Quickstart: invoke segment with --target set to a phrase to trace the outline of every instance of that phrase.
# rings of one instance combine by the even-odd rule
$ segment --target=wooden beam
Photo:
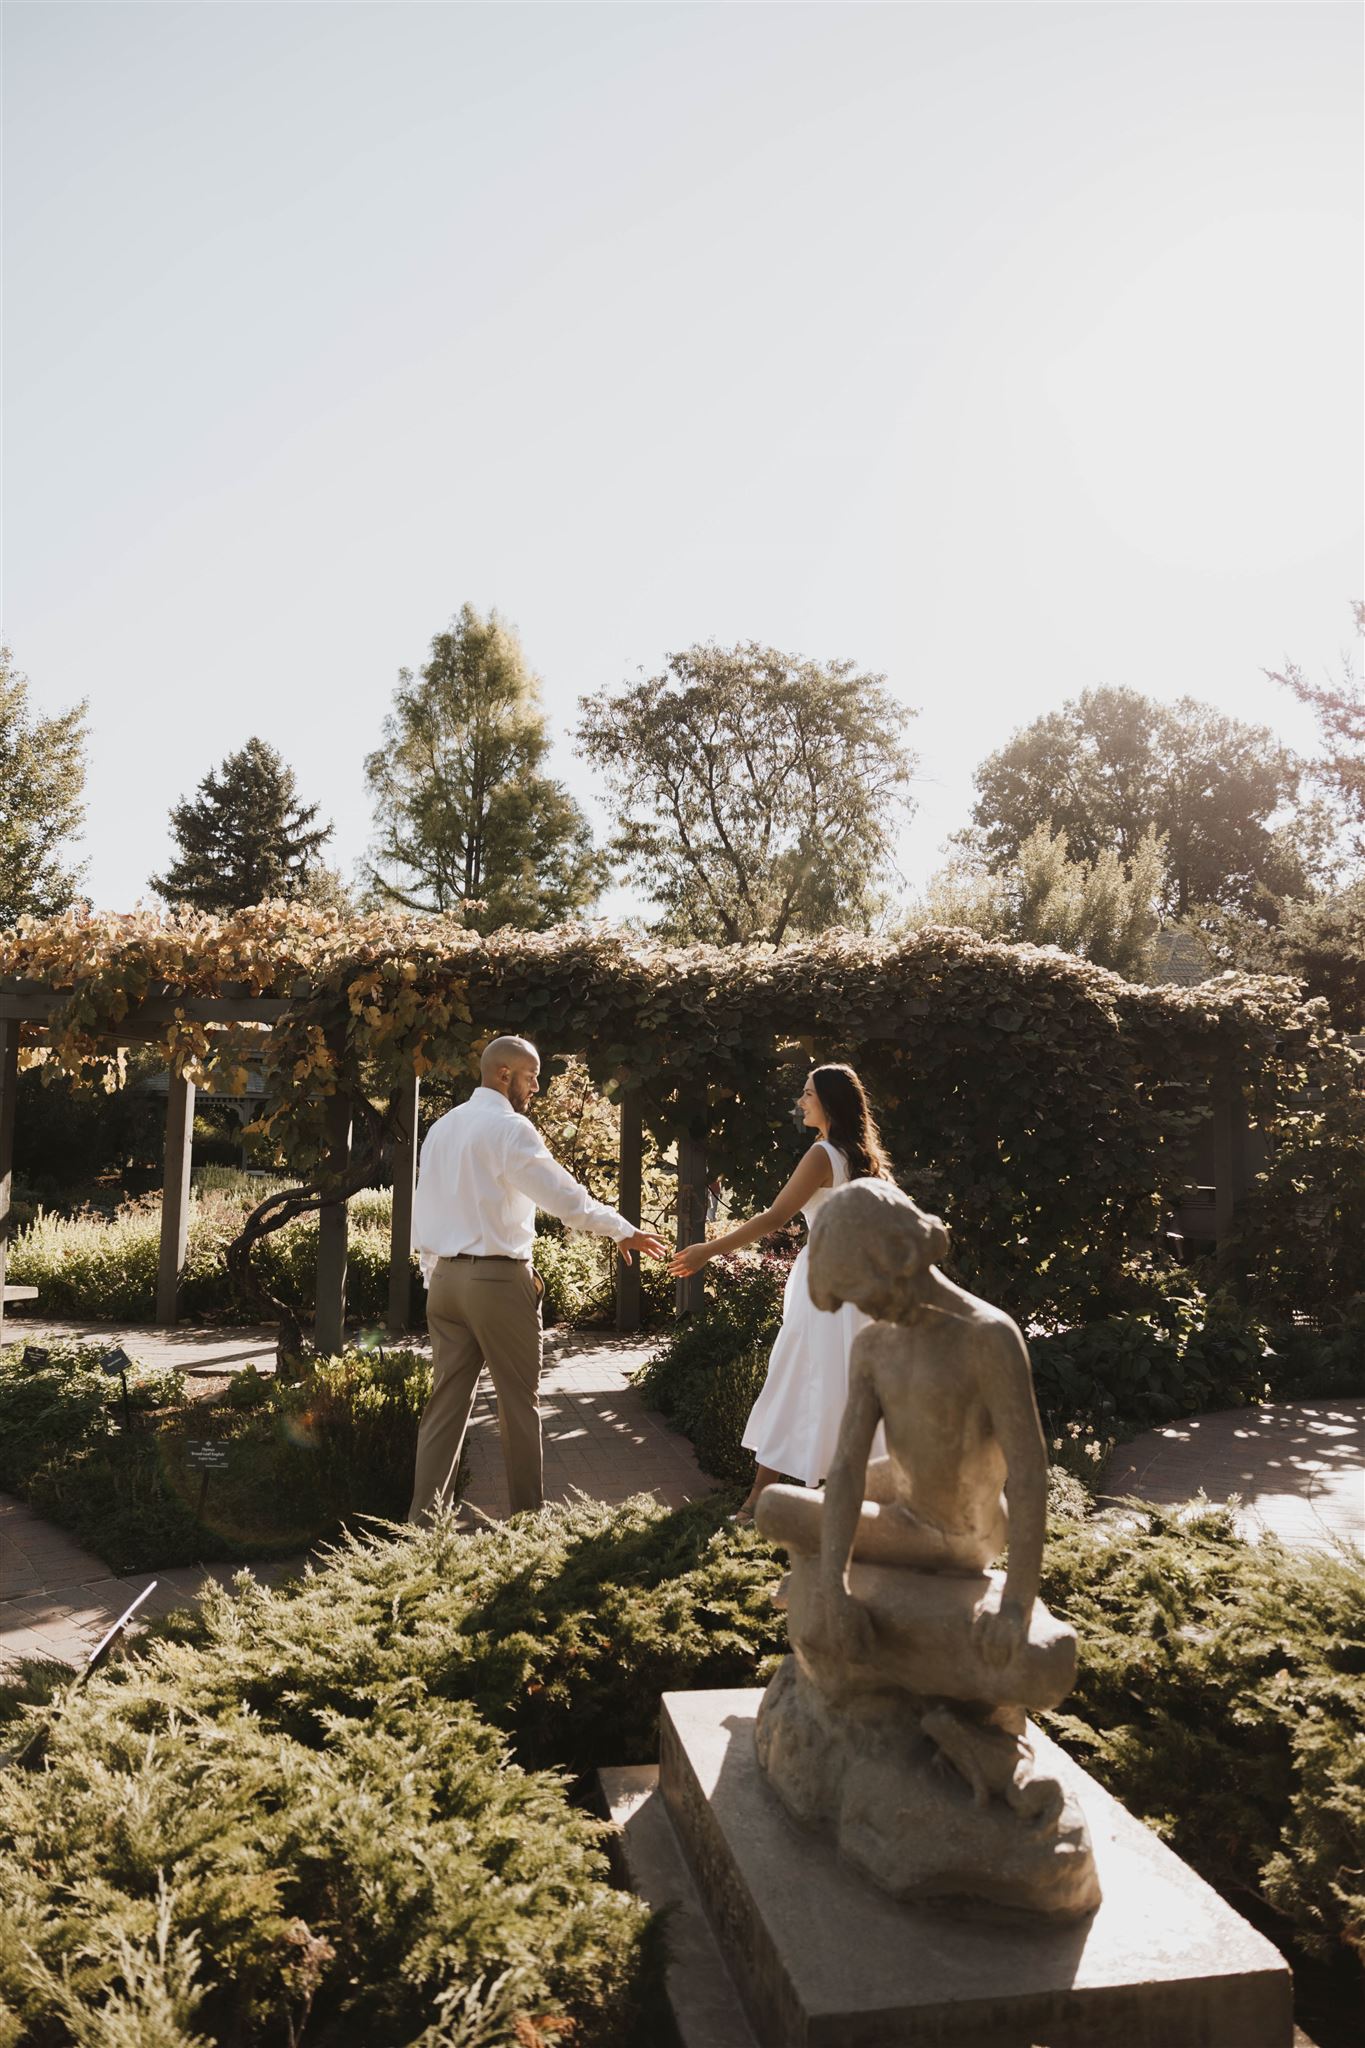
[[[325,1205],[320,1212],[317,1264],[314,1339],[318,1351],[324,1355],[338,1354],[343,1346],[346,1309],[347,1259],[347,1206],[345,1200]],[[339,1178],[344,1175],[349,1162],[352,1122],[350,1099],[339,1094],[330,1100],[327,1114],[330,1169]]]
[[[4,1336],[4,1285],[11,1220],[12,1180],[20,1028],[17,1022],[2,1021],[0,1025],[0,1342]]]
[[[193,1130],[196,1091],[193,1081],[170,1074],[165,1131],[161,1232],[156,1299],[156,1321],[166,1326],[175,1322],[178,1310],[178,1290],[187,1255]]]
[[[412,1217],[418,1158],[417,1136],[421,1081],[415,1072],[405,1079],[394,1154],[392,1212],[387,1324],[388,1334],[399,1337],[409,1329],[412,1279]]]
[[[684,1133],[677,1138],[678,1184],[676,1242],[679,1249],[705,1239],[708,1192],[705,1141]],[[679,1316],[699,1310],[704,1303],[704,1274],[677,1281],[675,1288],[675,1314]]]
[[[617,1210],[639,1228],[641,1221],[642,1191],[642,1122],[640,1093],[636,1087],[622,1091],[619,1101],[618,1184]],[[628,1266],[618,1257],[616,1261],[616,1326],[618,1331],[631,1332],[639,1329],[641,1321],[641,1272],[638,1254],[633,1254],[633,1263]]]
[[[108,1032],[99,1034],[113,1044],[152,1035],[179,1015],[193,1021],[218,1024],[276,1022],[291,1006],[289,998],[246,995],[190,996],[171,991],[130,1006],[125,1018]],[[0,985],[0,1020],[45,1021],[71,993],[68,989],[53,988],[41,983],[10,982]]]

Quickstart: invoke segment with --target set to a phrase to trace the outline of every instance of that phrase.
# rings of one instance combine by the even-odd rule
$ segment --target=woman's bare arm
[[[676,1277],[688,1277],[713,1257],[735,1251],[755,1242],[790,1222],[817,1191],[832,1184],[833,1174],[828,1154],[820,1142],[811,1146],[773,1203],[757,1216],[731,1229],[719,1237],[681,1249],[670,1263],[669,1271]]]

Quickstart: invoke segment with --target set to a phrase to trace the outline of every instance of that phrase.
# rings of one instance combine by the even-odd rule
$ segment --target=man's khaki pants
[[[538,1393],[541,1358],[540,1286],[528,1262],[490,1258],[440,1259],[435,1267],[428,1294],[428,1323],[433,1345],[433,1386],[419,1425],[414,1492],[408,1518],[411,1523],[425,1519],[439,1501],[450,1498],[481,1367],[487,1365],[497,1398],[500,1431],[512,1512],[537,1508],[543,1504],[543,1461]]]

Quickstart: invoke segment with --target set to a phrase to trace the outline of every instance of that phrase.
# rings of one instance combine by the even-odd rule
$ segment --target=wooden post
[[[168,1097],[166,1114],[160,1247],[155,1311],[157,1323],[168,1326],[177,1320],[179,1282],[187,1256],[193,1132],[196,1092],[195,1083],[172,1072],[168,1076]]]
[[[638,1228],[641,1221],[642,1187],[642,1118],[639,1089],[627,1089],[622,1092],[619,1100],[618,1211]],[[618,1257],[616,1264],[616,1327],[621,1333],[639,1330],[641,1320],[641,1274],[638,1254],[632,1254],[634,1262],[629,1267]]]
[[[343,1200],[321,1208],[317,1261],[314,1343],[323,1356],[340,1353],[343,1343],[346,1308],[347,1253],[347,1206]],[[351,1103],[345,1095],[336,1095],[328,1102],[328,1162],[332,1175],[342,1177],[349,1163],[352,1122]]]
[[[678,1184],[676,1242],[679,1250],[706,1237],[707,1178],[705,1141],[682,1132],[677,1140]],[[680,1281],[675,1286],[675,1314],[679,1316],[699,1310],[704,1303],[704,1277],[701,1273]]]
[[[1215,1234],[1220,1247],[1232,1231],[1235,1211],[1247,1193],[1253,1178],[1250,1156],[1250,1133],[1246,1106],[1241,1087],[1234,1082],[1223,1081],[1216,1084],[1213,1093],[1215,1216]]]
[[[414,1071],[404,1082],[394,1154],[392,1214],[387,1323],[388,1334],[397,1338],[409,1329],[411,1295],[412,1215],[416,1181],[418,1148],[417,1143],[420,1079]]]
[[[0,1022],[0,1342],[4,1335],[4,1288],[11,1221],[12,1171],[18,1072],[18,1056],[21,1025],[17,1019]]]

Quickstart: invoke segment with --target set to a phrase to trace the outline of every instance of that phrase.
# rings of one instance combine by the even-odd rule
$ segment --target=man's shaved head
[[[539,1065],[539,1055],[535,1046],[527,1039],[512,1034],[495,1038],[483,1050],[480,1064],[481,1080],[487,1083],[504,1068],[514,1068],[528,1064]]]

